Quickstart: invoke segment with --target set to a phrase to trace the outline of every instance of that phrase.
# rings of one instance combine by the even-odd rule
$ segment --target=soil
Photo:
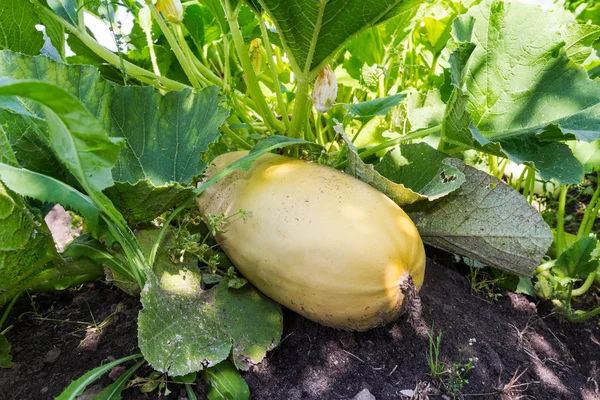
[[[494,301],[484,293],[473,293],[468,280],[456,271],[429,260],[424,285],[421,291],[422,313],[420,318],[409,318],[406,314],[390,325],[362,333],[341,331],[321,326],[285,310],[282,343],[259,364],[243,375],[251,390],[253,399],[353,399],[357,394],[374,396],[378,400],[409,398],[411,392],[415,399],[437,398],[518,399],[600,399],[600,330],[597,320],[575,325],[561,322],[546,303],[535,304],[526,296],[509,292]],[[4,326],[12,326],[6,335],[12,346],[14,367],[0,370],[0,399],[53,399],[71,382],[95,366],[138,352],[136,319],[140,306],[139,300],[98,281],[69,291],[21,297]],[[452,392],[451,382],[432,378],[427,359],[429,339],[423,326],[442,332],[440,359],[448,365],[478,358],[464,385],[456,384]],[[138,386],[123,392],[123,399],[157,399],[157,392],[142,394]],[[89,389],[87,398],[111,382],[119,374],[116,369]],[[183,400],[187,398],[183,387],[170,383],[171,394],[163,398]],[[199,378],[195,390],[199,399],[205,398],[207,386]],[[93,329],[91,321],[99,323],[114,313],[114,320],[102,329]],[[137,377],[149,376],[151,368],[138,369]]]

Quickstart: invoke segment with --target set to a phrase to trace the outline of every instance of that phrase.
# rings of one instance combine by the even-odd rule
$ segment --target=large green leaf
[[[309,72],[316,73],[328,63],[337,51],[343,47],[347,42],[358,35],[363,31],[380,22],[404,11],[405,8],[413,8],[416,2],[421,4],[422,0],[271,0],[258,0],[262,7],[270,15],[276,26],[291,62],[297,72]]]
[[[0,49],[7,49],[26,54],[35,55],[39,54],[44,42],[43,36],[42,32],[37,31],[35,26],[40,22],[33,4],[28,0],[0,0]]]
[[[155,89],[148,87],[121,87],[104,80],[96,69],[88,66],[60,64],[45,57],[28,57],[5,51],[0,53],[0,75],[20,79],[31,77],[56,84],[79,99],[97,119],[110,136],[124,138],[127,143],[111,173],[117,185],[107,192],[125,215],[130,216],[134,222],[148,221],[166,210],[182,197],[183,187],[191,183],[194,177],[199,176],[205,167],[201,156],[219,136],[218,127],[223,124],[229,112],[219,105],[223,99],[218,93],[218,88],[211,87],[196,93],[190,90],[170,92],[163,96]],[[26,104],[23,112],[32,112],[43,116],[35,105]],[[17,113],[16,107],[10,108]]]
[[[465,165],[460,160],[448,159],[449,163],[465,173],[466,181],[459,189],[440,199],[429,203],[422,202],[407,210],[415,223],[423,240],[433,246],[480,261],[485,264],[523,276],[530,276],[545,254],[553,239],[552,232],[541,216],[526,200],[522,195],[501,181],[486,173]]]
[[[282,317],[280,306],[247,284],[239,290],[230,288],[226,279],[209,290],[201,290],[196,261],[174,264],[165,249],[170,247],[173,242],[172,235],[166,234],[162,251],[158,252],[154,269],[147,272],[147,282],[141,296],[143,307],[138,320],[138,333],[139,345],[146,360],[157,370],[175,376],[183,375],[216,365],[232,354],[234,363],[238,368],[246,370],[263,359],[266,353],[279,342],[282,329]],[[145,234],[138,239],[146,248],[154,242],[155,234]]]
[[[554,141],[575,138],[586,141],[593,141],[600,138],[600,81],[589,79],[586,70],[569,60],[558,21],[540,8],[515,2],[487,1],[473,8],[455,21],[453,34],[457,49],[451,60],[453,81],[457,87],[446,114],[446,120],[459,121],[462,113],[464,123],[458,127],[453,123],[446,123],[443,135],[448,144],[473,146],[494,153],[505,154],[515,161],[533,163],[544,178],[556,178],[565,183],[579,182],[584,170],[564,144]],[[525,21],[537,21],[533,25]]]

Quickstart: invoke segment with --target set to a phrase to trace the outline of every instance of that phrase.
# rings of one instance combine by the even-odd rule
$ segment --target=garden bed
[[[259,364],[243,375],[255,399],[351,399],[366,388],[378,400],[402,398],[400,394],[429,385],[429,398],[441,398],[439,380],[432,379],[427,360],[430,339],[422,328],[434,326],[435,332],[442,331],[440,360],[451,364],[477,357],[475,365],[457,397],[516,399],[526,395],[536,399],[600,399],[600,330],[594,321],[578,324],[561,323],[545,303],[537,304],[523,294],[505,293],[497,300],[488,299],[485,293],[473,293],[467,279],[453,270],[429,260],[422,292],[422,318],[411,321],[404,315],[390,325],[363,333],[345,332],[321,326],[285,310],[282,343]],[[33,299],[21,297],[5,325],[13,328],[6,334],[13,347],[13,369],[0,370],[0,399],[52,399],[73,380],[94,367],[111,360],[137,353],[137,317],[140,301],[102,283],[93,283],[70,291],[36,295]],[[139,388],[131,388],[123,393],[125,399],[159,398],[157,392],[142,394]],[[184,387],[173,383],[167,385],[171,392],[167,399],[186,399]],[[100,323],[112,314],[117,317],[107,326],[97,331],[75,321]],[[98,389],[112,382],[108,375],[87,390]],[[206,387],[200,378],[196,390],[199,398],[204,398]],[[138,370],[137,376],[148,376],[151,368]],[[518,375],[512,386],[508,383]]]

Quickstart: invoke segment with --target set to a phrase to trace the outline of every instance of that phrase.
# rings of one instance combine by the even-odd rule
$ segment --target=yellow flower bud
[[[249,51],[249,56],[252,63],[253,69],[256,74],[260,74],[262,71],[262,43],[260,38],[256,38],[251,41]]]
[[[180,0],[159,0],[159,9],[164,17],[166,21],[173,23],[181,23],[183,19],[183,7]]]
[[[335,102],[337,95],[337,90],[338,90],[336,77],[330,66],[328,64],[319,74],[316,80],[313,91],[313,100],[315,109],[320,112],[327,112]]]

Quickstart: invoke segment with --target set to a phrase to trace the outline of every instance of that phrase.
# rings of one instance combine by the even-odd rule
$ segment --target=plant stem
[[[574,297],[580,296],[587,292],[594,282],[596,275],[596,271],[595,271],[591,273],[590,273],[581,287],[572,290],[571,295]]]
[[[2,332],[2,329],[7,318],[11,310],[16,302],[20,296],[20,294],[16,294],[13,298],[9,304],[5,309],[1,319],[0,320],[0,332]]]
[[[287,105],[283,98],[280,86],[280,84],[276,68],[271,44],[263,17],[259,14],[258,20],[261,31],[262,38],[268,59],[268,66],[273,80],[273,84],[283,122],[288,130],[290,127],[290,122],[287,109]]]
[[[561,185],[560,190],[558,211],[557,218],[557,226],[556,231],[557,235],[556,242],[556,247],[557,259],[563,253],[566,248],[566,240],[564,230],[564,226],[565,212],[567,192],[570,185]]]
[[[600,210],[600,170],[598,173],[598,184],[596,189],[585,211],[582,221],[578,230],[577,237],[578,239],[584,236],[588,236],[591,231],[595,220]]]
[[[157,252],[160,245],[163,237],[170,224],[175,217],[182,211],[191,204],[191,203],[195,198],[195,196],[191,196],[191,197],[183,201],[181,205],[174,210],[169,216],[164,223],[163,226],[155,240],[154,244],[148,257],[148,261],[151,266],[153,266],[155,261]]]
[[[403,142],[413,140],[419,138],[424,137],[437,132],[441,129],[441,125],[437,125],[430,128],[415,131],[404,136],[399,137],[388,141],[376,146],[374,146],[358,154],[362,160],[363,159],[380,151],[397,145]],[[347,160],[336,165],[335,168],[339,169],[347,166]]]
[[[118,55],[105,48],[86,32],[70,24],[53,12],[35,0],[33,0],[41,12],[59,24],[83,42],[88,48],[105,61],[118,68],[121,68],[121,61]],[[135,78],[142,82],[152,85],[159,89],[176,90],[180,90],[188,87],[187,85],[152,73],[127,61],[123,61],[123,65],[126,71],[130,76]]]
[[[151,13],[153,18],[159,26],[163,34],[167,40],[188,79],[194,88],[199,89],[200,85],[188,60],[183,51],[178,44],[176,39],[171,32],[162,17],[156,9],[151,0],[144,0]]]
[[[150,27],[144,26],[141,28],[144,30],[149,51],[151,61],[153,68],[154,73],[158,76],[160,76],[161,75],[160,70],[158,66],[158,64],[153,42],[152,35],[151,24]]]
[[[295,103],[291,123],[288,134],[289,137],[296,138],[303,138],[303,133],[302,129],[308,109],[309,97],[309,83],[307,79],[299,78],[296,89]]]
[[[103,267],[88,259],[81,259],[67,263],[63,260],[56,262],[54,267],[44,271],[28,283],[27,291],[53,291],[59,289],[63,289],[98,279],[104,276],[104,271]]]
[[[220,128],[225,134],[228,137],[237,145],[242,148],[248,150],[252,148],[252,146],[230,129],[228,125],[224,125]]]
[[[246,78],[245,81],[251,95],[256,103],[259,112],[264,121],[273,129],[279,131],[285,131],[285,126],[275,118],[267,103],[260,87],[259,82],[254,72],[253,67],[248,55],[244,41],[237,19],[237,12],[232,12],[229,0],[222,3],[225,11],[225,16],[230,28],[235,48]]]
[[[569,322],[576,323],[582,322],[588,319],[600,314],[600,307],[598,307],[590,311],[576,314],[571,314],[566,317]]]

